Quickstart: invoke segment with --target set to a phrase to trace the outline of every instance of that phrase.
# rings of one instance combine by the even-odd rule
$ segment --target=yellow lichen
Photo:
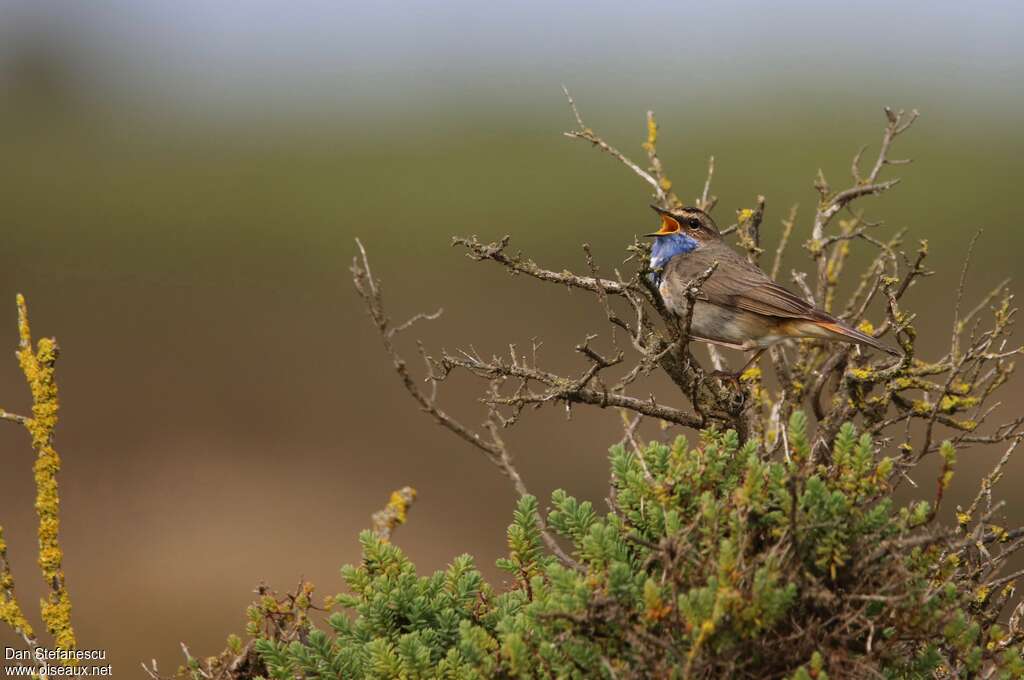
[[[740,380],[746,382],[752,382],[761,378],[762,374],[760,367],[756,366],[752,366],[741,374]]]
[[[990,528],[993,532],[997,539],[1001,542],[1005,542],[1009,540],[1009,535],[1008,531],[1004,528],[1000,526],[996,525],[991,525]]]
[[[656,145],[658,132],[658,126],[653,114],[649,114],[647,120],[647,138],[643,146],[646,151],[651,152],[654,150]]]
[[[977,405],[980,400],[978,397],[967,397],[955,395],[946,395],[940,401],[939,407],[942,412],[946,413],[950,413],[971,408]]]
[[[411,498],[407,501],[405,495],[400,491],[393,491],[388,504],[388,507],[394,510],[397,524],[401,524],[406,521],[408,508]],[[410,494],[414,499],[415,490]]]
[[[38,519],[38,564],[49,590],[47,598],[40,603],[42,619],[57,648],[69,650],[76,648],[76,639],[71,623],[71,605],[62,569],[63,554],[59,542],[59,494],[56,476],[60,469],[60,458],[53,445],[53,434],[58,422],[59,400],[54,368],[60,349],[53,338],[40,339],[34,349],[25,299],[20,293],[17,298],[19,346],[16,355],[32,396],[32,417],[21,422],[29,432],[36,458],[33,468],[36,491],[35,507]],[[13,583],[7,570],[5,554],[0,554],[4,568],[4,582],[12,587],[4,589],[6,598],[2,618],[16,629],[32,635],[22,615],[19,622],[17,606],[13,599]]]
[[[912,402],[912,411],[917,414],[928,414],[931,410],[933,405],[927,401],[921,400],[916,400]]]
[[[875,374],[870,368],[864,367],[866,368],[851,368],[847,371],[850,376],[860,381],[867,381]]]
[[[16,600],[4,600],[0,602],[0,620],[6,623],[17,633],[30,639],[34,638],[34,633],[31,626],[25,617]]]
[[[393,530],[406,521],[408,510],[416,496],[416,490],[411,487],[404,487],[391,493],[388,504],[381,510],[373,514],[372,519],[374,531],[382,541],[388,541]]]
[[[949,391],[957,395],[963,396],[969,394],[972,386],[968,383],[958,381],[951,384],[949,388]]]
[[[34,632],[24,615],[14,595],[14,582],[7,559],[6,544],[3,535],[3,530],[0,526],[0,620],[6,623],[18,634],[30,640],[34,638]]]

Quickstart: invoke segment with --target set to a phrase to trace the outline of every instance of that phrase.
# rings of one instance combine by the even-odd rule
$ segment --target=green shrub
[[[400,548],[370,531],[362,532],[363,562],[341,569],[349,592],[335,597],[325,625],[317,625],[308,617],[309,597],[287,598],[283,609],[271,595],[251,610],[255,671],[277,680],[296,678],[672,678],[1021,677],[1021,631],[992,624],[1013,587],[988,581],[976,571],[970,554],[984,547],[995,553],[1008,537],[985,531],[976,542],[967,526],[951,531],[932,527],[929,502],[894,508],[887,483],[893,460],[877,456],[871,438],[844,424],[829,457],[813,458],[803,414],[797,411],[788,425],[788,450],[768,457],[754,440],[741,445],[735,431],[704,431],[695,446],[680,437],[670,444],[651,442],[640,452],[617,446],[611,450],[611,509],[606,515],[560,490],[553,493],[546,523],[570,547],[571,565],[552,556],[541,541],[538,503],[531,495],[521,498],[508,531],[508,556],[497,562],[513,578],[505,590],[486,583],[467,554],[457,557],[446,570],[422,577]],[[261,627],[260,620],[280,620],[287,611],[289,624]]]

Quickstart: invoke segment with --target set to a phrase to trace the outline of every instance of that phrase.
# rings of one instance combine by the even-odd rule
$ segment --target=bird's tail
[[[839,321],[832,322],[816,322],[816,325],[832,334],[841,336],[858,344],[869,346],[894,356],[902,356],[901,353],[880,343],[878,340],[871,336],[849,326]]]

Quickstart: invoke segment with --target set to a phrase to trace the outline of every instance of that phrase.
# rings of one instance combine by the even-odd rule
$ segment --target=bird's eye
[[[689,227],[695,229],[699,229],[701,226],[700,220],[696,218],[689,218],[686,220]]]

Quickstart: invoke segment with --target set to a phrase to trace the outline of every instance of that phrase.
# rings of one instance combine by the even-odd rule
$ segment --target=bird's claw
[[[734,389],[732,393],[732,401],[734,407],[741,407],[746,400],[747,395],[740,378],[742,374],[721,370],[716,370],[712,372],[705,374],[701,382],[711,379],[718,379],[731,384]]]

